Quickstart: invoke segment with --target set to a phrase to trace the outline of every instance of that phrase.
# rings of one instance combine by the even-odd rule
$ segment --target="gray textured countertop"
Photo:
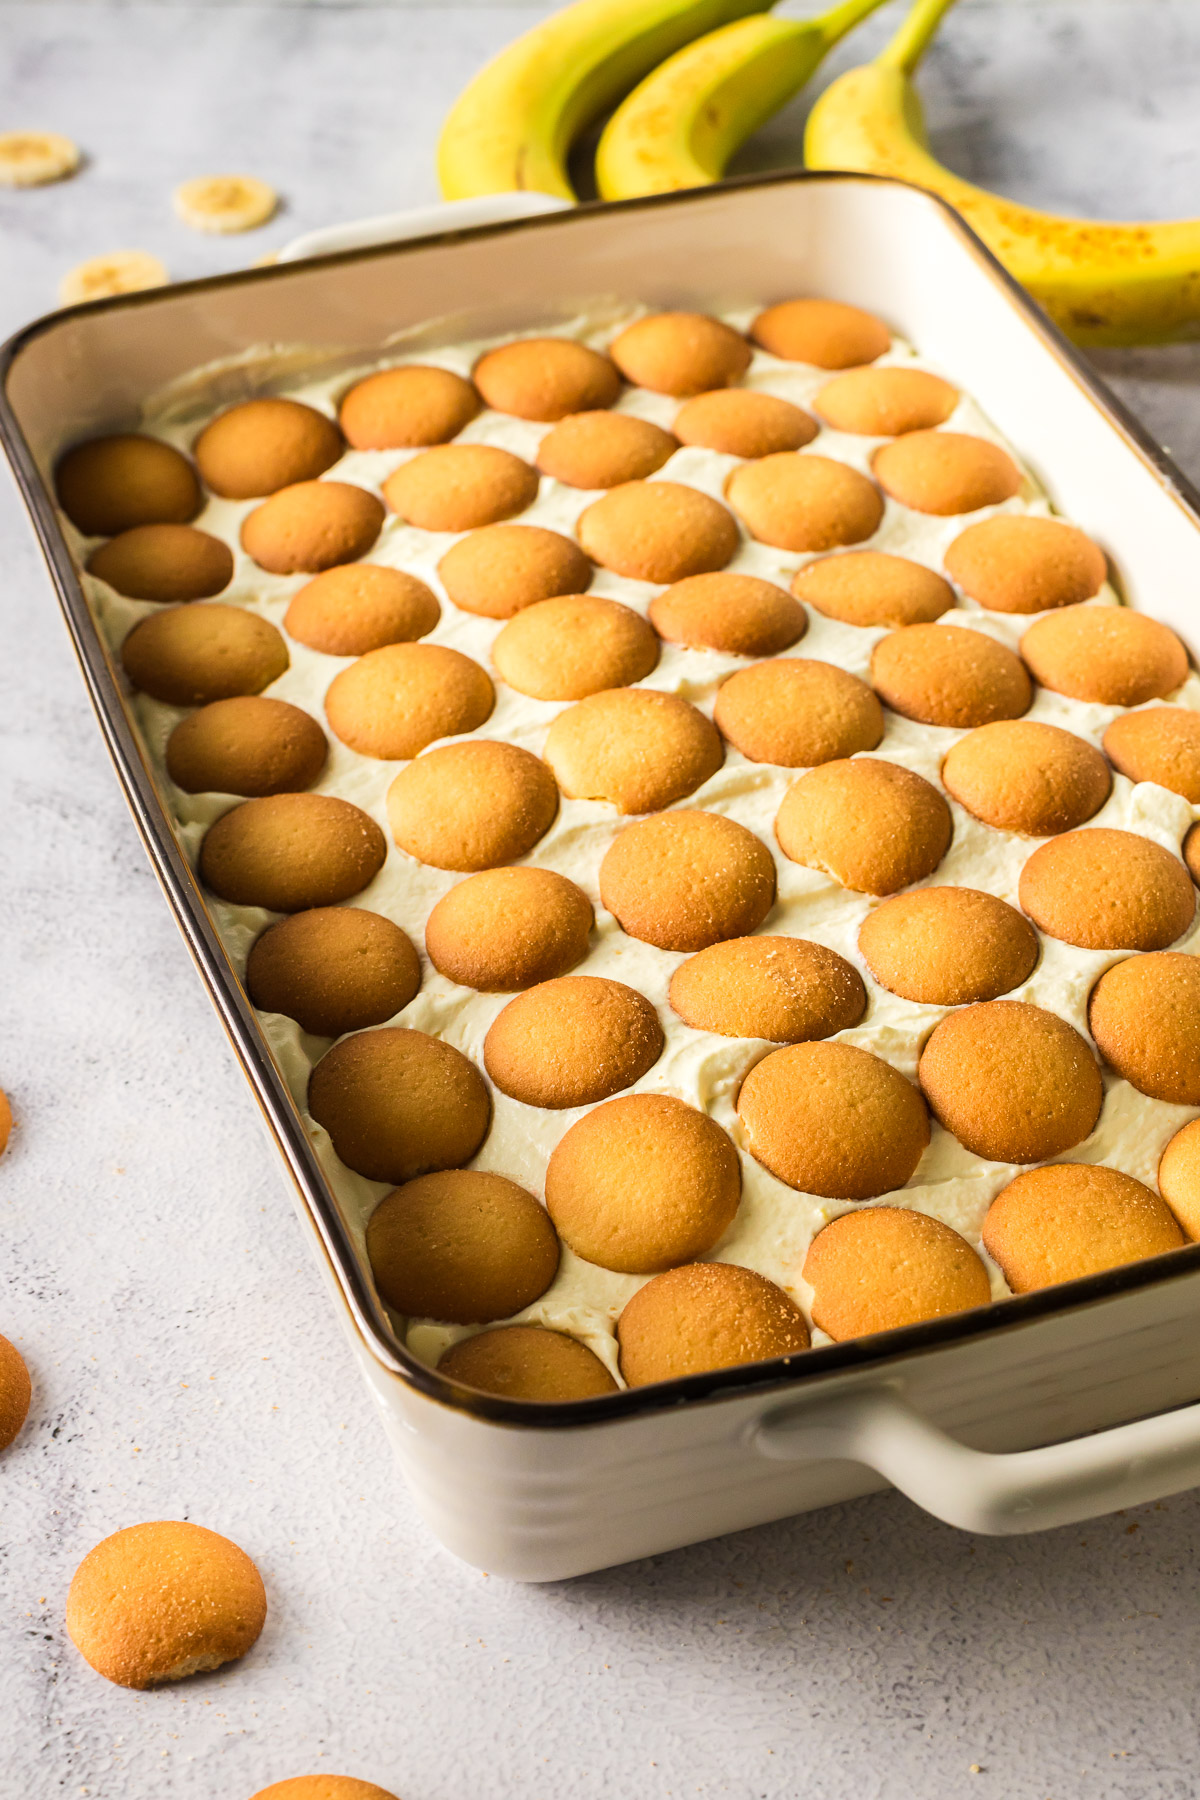
[[[0,482],[0,761],[4,825],[0,872],[0,1084],[11,1092],[21,1125],[0,1172],[0,1330],[21,1344],[36,1381],[31,1423],[0,1466],[0,1796],[95,1795],[110,1800],[243,1800],[266,1782],[322,1768],[362,1774],[413,1800],[618,1800],[704,1794],[741,1800],[1180,1798],[1195,1794],[1199,1495],[1028,1540],[975,1540],[930,1521],[897,1496],[881,1496],[557,1587],[521,1589],[456,1565],[417,1523],[293,1217],[280,1168],[143,856],[101,746],[38,558],[10,486]],[[236,266],[311,226],[430,198],[437,121],[468,72],[545,7],[266,8],[0,6],[0,126],[65,130],[90,156],[79,179],[38,193],[0,194],[0,328],[52,307],[59,274],[85,256],[129,244],[157,251],[179,277]],[[956,166],[1026,199],[1117,216],[1200,211],[1200,8],[1191,0],[1048,0],[1037,7],[966,5],[950,19],[924,85],[939,148]],[[107,1686],[79,1661],[62,1629],[65,1589],[80,1555],[111,1529],[156,1516],[188,1516],[231,1535],[259,1561],[272,1603],[264,1637],[242,1666],[142,1696]],[[1200,351],[1187,348],[1102,358],[1125,396],[1200,477]],[[244,239],[202,239],[172,222],[168,190],[185,176],[233,167],[265,175],[289,202],[276,223]],[[796,112],[766,133],[761,153],[784,162],[798,135]]]

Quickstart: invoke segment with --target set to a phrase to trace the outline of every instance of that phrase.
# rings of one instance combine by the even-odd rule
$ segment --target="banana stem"
[[[897,33],[876,59],[879,65],[896,69],[907,76],[912,74],[932,39],[943,17],[956,0],[916,0]]]
[[[820,39],[826,50],[831,49],[852,29],[881,5],[884,0],[841,0],[840,4],[834,6],[819,19],[812,22],[819,26]]]

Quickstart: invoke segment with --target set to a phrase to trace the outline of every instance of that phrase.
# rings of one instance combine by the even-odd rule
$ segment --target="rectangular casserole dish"
[[[1200,1245],[958,1317],[815,1350],[799,1357],[555,1408],[508,1402],[453,1388],[398,1343],[176,838],[57,521],[49,476],[60,449],[83,436],[137,425],[143,401],[197,368],[217,367],[215,398],[239,398],[281,382],[300,360],[334,369],[378,355],[410,327],[437,320],[447,339],[541,326],[601,300],[714,309],[814,292],[879,311],[977,399],[1062,509],[1109,551],[1129,604],[1142,604],[1200,649],[1192,618],[1200,585],[1200,500],[948,207],[904,184],[854,176],[781,175],[625,205],[585,207],[158,290],[50,316],[21,332],[3,351],[0,430],[45,553],[99,722],[154,868],[287,1166],[336,1303],[419,1508],[439,1539],[468,1562],[520,1580],[555,1580],[836,1501],[892,1482],[942,1518],[978,1531],[1023,1531],[1085,1517],[1200,1483],[1200,1390]]]

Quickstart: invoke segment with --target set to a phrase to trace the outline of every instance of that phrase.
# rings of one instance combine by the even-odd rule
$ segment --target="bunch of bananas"
[[[882,0],[843,0],[818,18],[794,22],[769,17],[772,0],[578,0],[504,50],[467,88],[446,119],[439,147],[439,176],[447,199],[528,188],[574,199],[567,160],[592,126],[609,114],[594,155],[600,196],[613,201],[719,181],[738,147],[807,83],[834,44],[879,5]],[[927,146],[913,73],[952,0],[916,0],[898,33],[874,61],[848,71],[821,94],[808,118],[804,158],[811,169],[858,171],[898,177],[942,195],[962,214],[1000,259],[1076,342],[1097,345],[1157,343],[1200,336],[1200,220],[1120,224],[1061,217],[1022,206],[962,180],[936,160]]]

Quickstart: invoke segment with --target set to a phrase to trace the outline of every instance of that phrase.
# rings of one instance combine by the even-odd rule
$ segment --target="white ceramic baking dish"
[[[78,437],[137,424],[142,400],[201,365],[218,365],[216,397],[234,399],[284,381],[297,356],[350,367],[422,327],[445,340],[542,325],[602,299],[716,308],[816,292],[877,310],[977,398],[1064,510],[1108,549],[1128,602],[1145,606],[1200,650],[1200,500],[963,225],[935,198],[900,184],[853,176],[785,175],[618,206],[541,213],[376,248],[343,247],[413,229],[412,221],[380,220],[300,242],[308,260],[77,308],[31,325],[3,350],[0,429],[47,558],[101,726],[153,864],[285,1160],[355,1350],[421,1512],[448,1548],[475,1565],[522,1580],[562,1578],[842,1499],[891,1482],[938,1516],[972,1530],[1013,1533],[1080,1519],[1200,1483],[1200,1331],[1200,1246],[963,1315],[774,1362],[559,1407],[521,1405],[457,1390],[412,1357],[394,1337],[173,832],[55,518],[48,477],[58,450]]]

